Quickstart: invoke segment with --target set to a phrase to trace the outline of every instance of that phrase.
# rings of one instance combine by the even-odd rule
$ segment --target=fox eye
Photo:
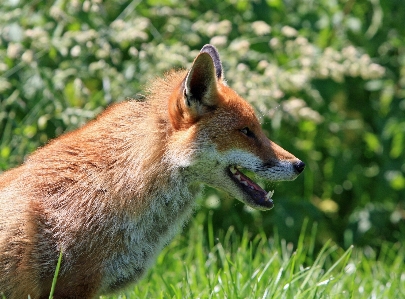
[[[244,128],[240,130],[243,134],[251,138],[255,138],[255,137],[254,133],[247,127],[244,127]]]

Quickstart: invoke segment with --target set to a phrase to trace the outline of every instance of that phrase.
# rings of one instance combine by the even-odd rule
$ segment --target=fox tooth
[[[274,190],[270,191],[266,194],[266,199],[271,199],[274,193]]]
[[[236,168],[233,166],[231,166],[230,169],[231,173],[234,174],[237,172]]]
[[[241,177],[238,173],[238,175],[235,175],[235,179],[236,178],[240,181],[241,181]]]
[[[241,181],[241,185],[242,184],[246,186],[249,186],[249,184],[245,181]]]

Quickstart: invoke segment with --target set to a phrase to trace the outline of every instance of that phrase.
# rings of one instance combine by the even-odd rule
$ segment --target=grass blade
[[[56,268],[52,283],[51,291],[50,292],[49,299],[52,299],[55,290],[57,279],[59,272],[61,264],[63,252],[61,248],[60,252],[57,265]]]

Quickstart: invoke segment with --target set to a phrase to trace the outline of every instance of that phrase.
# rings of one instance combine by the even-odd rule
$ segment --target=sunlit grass
[[[252,237],[247,229],[242,235],[237,235],[232,227],[225,231],[212,231],[212,226],[203,227],[204,215],[200,213],[187,230],[170,244],[159,256],[156,263],[148,275],[138,284],[121,296],[105,298],[256,298],[405,298],[405,286],[404,251],[401,246],[384,244],[379,256],[370,247],[364,250],[351,247],[345,251],[330,241],[326,242],[318,252],[314,251],[316,226],[311,228],[303,227],[301,236],[296,247],[281,240],[276,235],[269,237],[262,233]]]

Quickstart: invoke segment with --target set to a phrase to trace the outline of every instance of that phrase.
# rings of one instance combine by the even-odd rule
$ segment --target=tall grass
[[[154,267],[142,281],[119,297],[102,297],[106,298],[256,298],[405,298],[405,270],[403,266],[404,256],[404,249],[397,244],[385,244],[379,255],[370,248],[358,249],[351,247],[345,251],[331,241],[326,242],[320,250],[314,250],[317,227],[308,228],[304,224],[298,244],[294,246],[279,239],[277,235],[269,237],[262,233],[252,237],[247,229],[242,235],[235,234],[232,226],[226,231],[213,231],[209,220],[207,227],[203,226],[205,216],[200,213],[185,232],[177,238],[160,254]]]

